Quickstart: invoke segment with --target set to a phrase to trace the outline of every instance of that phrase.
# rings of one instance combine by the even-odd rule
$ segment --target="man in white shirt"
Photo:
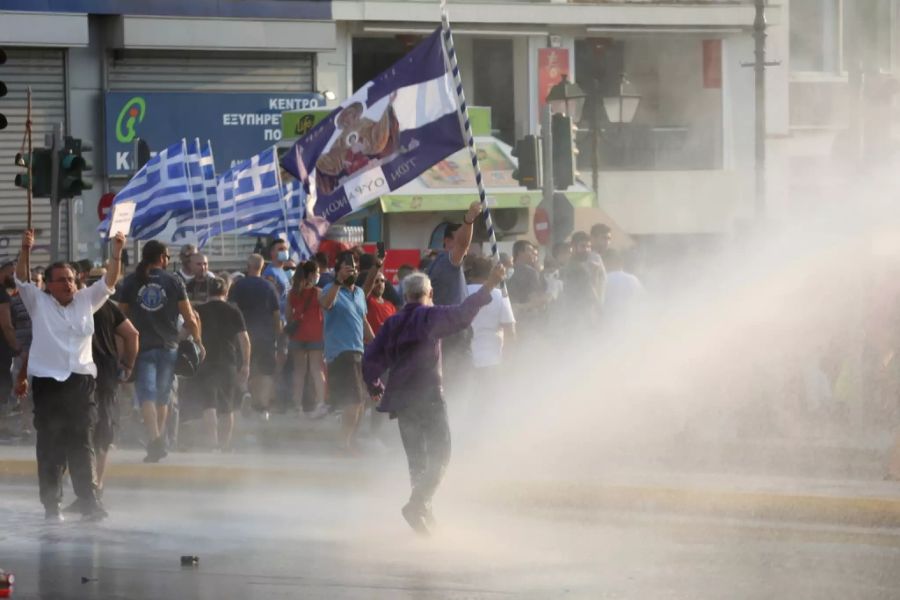
[[[497,383],[501,381],[498,371],[504,361],[504,345],[513,340],[516,335],[516,323],[510,298],[504,296],[501,290],[494,288],[491,292],[491,302],[480,308],[471,325],[472,330],[471,349],[472,363],[475,368],[474,382],[479,392],[471,396],[479,398],[476,404],[470,405],[470,412],[476,421],[483,416],[488,404],[501,392]],[[480,257],[472,259],[467,292],[470,296],[478,291],[491,275],[493,265],[491,259]]]
[[[67,263],[53,263],[45,271],[46,293],[29,282],[30,252],[34,242],[34,230],[27,230],[23,233],[21,254],[16,271],[16,284],[33,324],[33,339],[29,354],[28,373],[32,378],[40,498],[48,520],[61,521],[62,477],[68,464],[76,496],[81,502],[85,519],[98,521],[108,515],[96,495],[96,465],[92,439],[97,413],[94,395],[96,370],[92,355],[93,315],[112,294],[119,275],[121,254],[126,238],[121,232],[115,236],[105,277],[89,287],[78,290],[75,270]]]

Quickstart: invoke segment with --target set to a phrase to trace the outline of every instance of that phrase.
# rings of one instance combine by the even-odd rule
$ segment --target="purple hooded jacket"
[[[490,289],[483,287],[460,304],[447,306],[428,306],[416,303],[408,303],[396,314],[386,321],[372,343],[366,348],[363,360],[363,378],[373,394],[383,393],[383,398],[378,407],[378,411],[393,413],[402,408],[410,398],[420,396],[428,390],[440,390],[442,386],[441,351],[441,338],[460,332],[469,326],[481,307],[491,303]],[[386,389],[380,378],[387,369],[391,371]]]

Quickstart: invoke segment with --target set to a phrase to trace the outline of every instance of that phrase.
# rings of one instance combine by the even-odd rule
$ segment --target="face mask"
[[[311,285],[316,286],[318,283],[320,279],[321,278],[317,275],[310,280]]]
[[[289,280],[292,280],[295,272],[293,269],[287,269],[286,272],[287,275]]]
[[[515,270],[515,268],[513,267],[509,267],[511,268],[506,269],[506,279],[509,279],[514,274]]]
[[[288,251],[284,250],[283,251],[279,251],[277,254],[277,260],[283,262],[288,260],[289,259],[289,255]]]

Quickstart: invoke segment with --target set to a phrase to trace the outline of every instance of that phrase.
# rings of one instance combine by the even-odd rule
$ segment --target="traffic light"
[[[92,166],[87,162],[81,153],[92,151],[90,143],[66,135],[59,157],[58,192],[58,198],[72,198],[81,195],[82,191],[93,188],[93,182],[89,177],[85,177],[84,173],[92,170]]]
[[[558,113],[552,115],[551,127],[552,135],[553,168],[555,189],[563,191],[575,183],[576,169],[576,156],[578,152],[575,143],[573,124],[571,118]]]
[[[47,198],[51,197],[52,163],[52,150],[45,148],[33,149],[31,157],[27,154],[17,153],[15,157],[15,165],[24,168],[31,166],[32,196],[38,198]],[[27,171],[15,176],[14,182],[16,186],[24,189],[28,188],[29,177]]]
[[[3,112],[0,112],[0,131],[6,128],[8,124],[7,118]],[[0,98],[7,96],[8,91],[7,87],[4,81],[0,80]],[[0,48],[0,65],[5,64],[7,58],[4,50]]]
[[[513,178],[517,180],[521,186],[523,186],[530,190],[534,190],[541,189],[543,180],[541,168],[540,139],[533,135],[528,135],[517,141],[511,155],[518,159],[518,167],[513,172]]]

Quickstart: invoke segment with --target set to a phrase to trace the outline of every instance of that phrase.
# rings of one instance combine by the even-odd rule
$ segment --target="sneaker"
[[[102,505],[98,501],[81,513],[83,514],[82,520],[95,522],[100,521],[108,517],[108,513]]]
[[[408,503],[401,510],[403,517],[414,531],[421,536],[429,536],[431,532],[425,519],[425,511],[420,508]]]
[[[306,414],[309,419],[314,420],[318,420],[323,418],[328,415],[329,411],[328,406],[323,403],[318,405],[311,411]]]
[[[157,463],[168,454],[165,447],[165,442],[163,437],[160,437],[147,444],[147,454],[143,460],[146,463]]]
[[[66,514],[83,514],[88,510],[88,505],[85,501],[80,498],[76,498],[71,504],[62,509],[62,512]]]
[[[45,521],[57,523],[61,523],[65,521],[65,519],[58,505],[45,508]]]

